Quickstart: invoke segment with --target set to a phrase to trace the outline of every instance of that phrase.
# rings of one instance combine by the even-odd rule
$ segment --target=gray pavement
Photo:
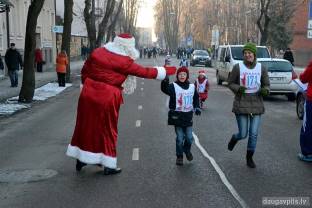
[[[217,171],[207,158],[194,144],[192,148],[194,160],[181,167],[175,166],[175,136],[173,128],[167,125],[167,96],[160,92],[160,81],[137,78],[134,93],[124,95],[124,104],[121,108],[119,120],[118,163],[124,170],[120,175],[104,176],[98,167],[88,165],[80,174],[74,171],[75,160],[64,155],[74,129],[80,80],[74,76],[73,86],[57,96],[5,119],[0,119],[0,172],[5,170],[13,175],[19,170],[46,171],[48,176],[43,180],[36,182],[12,182],[0,183],[0,207],[96,207],[136,208],[183,207],[201,208],[206,207],[242,207],[229,190]],[[227,151],[227,143],[232,133],[237,131],[234,115],[231,111],[233,95],[227,87],[216,85],[215,70],[211,68],[206,68],[211,87],[205,109],[200,117],[195,117],[193,129],[203,147],[219,166],[224,175],[248,207],[262,207],[262,197],[311,197],[312,190],[311,164],[300,162],[296,157],[299,149],[299,134],[301,123],[296,117],[295,103],[287,101],[286,96],[272,96],[265,100],[266,112],[263,117],[255,159],[257,169],[246,168],[245,156],[247,141],[240,141],[232,152]],[[162,65],[164,58],[138,60],[145,65]],[[203,67],[190,67],[190,76],[192,82]],[[135,148],[139,148],[139,160],[133,160],[132,155]],[[51,170],[58,174],[50,177]],[[141,125],[136,125],[139,120]]]
[[[10,80],[8,76],[3,77],[3,75],[0,79],[0,102],[2,102],[11,97],[13,97],[19,95],[19,94],[21,87],[23,75],[23,70],[19,70],[18,73],[19,80],[19,84],[17,88],[14,88],[10,87]],[[52,67],[44,69],[42,73],[35,72],[36,88],[37,88],[50,82],[57,82],[57,76],[54,67]],[[71,70],[72,74],[80,73],[83,63],[83,61],[79,60],[77,61],[72,61],[71,64]]]

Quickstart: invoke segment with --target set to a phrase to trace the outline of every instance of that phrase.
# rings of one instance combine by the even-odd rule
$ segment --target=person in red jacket
[[[300,159],[307,162],[312,162],[312,60],[300,76],[300,79],[302,83],[308,83],[306,94],[305,110],[304,115],[303,123],[300,134],[300,139],[301,153],[299,153],[299,159]]]
[[[139,53],[135,48],[135,39],[129,34],[120,34],[114,38],[113,42],[109,42],[102,47],[98,48],[93,51],[85,62],[81,73],[81,77],[83,85],[78,102],[76,125],[71,142],[68,146],[66,154],[77,159],[76,164],[76,170],[79,171],[87,164],[92,164],[104,166],[104,175],[120,173],[121,169],[117,167],[117,152],[116,154],[118,130],[117,130],[120,105],[123,103],[122,90],[122,85],[128,75],[151,79],[156,79],[163,80],[167,75],[175,75],[176,67],[144,67],[133,61],[139,57]]]
[[[37,71],[38,72],[42,72],[43,60],[42,52],[40,48],[37,48],[35,51],[35,60]]]

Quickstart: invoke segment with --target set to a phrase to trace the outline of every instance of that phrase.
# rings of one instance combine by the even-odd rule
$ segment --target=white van
[[[244,45],[222,45],[218,47],[217,55],[217,59],[214,66],[216,70],[217,84],[221,85],[223,81],[227,81],[230,73],[231,73],[233,66],[238,63],[243,61],[243,49]],[[269,52],[266,46],[257,46],[257,58],[269,58],[271,57]]]

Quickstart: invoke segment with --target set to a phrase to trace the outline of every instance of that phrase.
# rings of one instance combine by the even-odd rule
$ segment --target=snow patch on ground
[[[49,83],[39,88],[35,89],[35,91],[33,99],[35,101],[43,101],[51,97],[55,96],[63,91],[67,88],[72,86],[72,84],[68,84],[67,83],[65,87],[60,87],[59,88],[58,83]],[[23,104],[18,102],[18,96],[10,98],[4,103],[0,103],[0,115],[9,115],[19,110],[32,107],[31,106],[31,104]]]

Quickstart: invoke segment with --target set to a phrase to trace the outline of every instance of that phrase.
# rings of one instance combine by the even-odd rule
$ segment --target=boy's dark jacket
[[[174,87],[173,83],[169,83],[169,79],[167,78],[161,82],[161,91],[166,94],[170,96],[169,103],[169,109],[170,109],[168,114],[172,115],[173,114],[177,116],[178,116],[178,120],[174,122],[171,121],[170,117],[169,115],[168,121],[168,125],[172,125],[184,127],[192,126],[193,122],[193,111],[187,112],[181,112],[175,111],[176,107],[176,96]],[[193,99],[193,107],[194,109],[199,108],[199,98],[198,93],[195,88]],[[174,82],[179,85],[182,89],[186,90],[188,89],[190,84],[188,80],[183,83],[178,81]]]

